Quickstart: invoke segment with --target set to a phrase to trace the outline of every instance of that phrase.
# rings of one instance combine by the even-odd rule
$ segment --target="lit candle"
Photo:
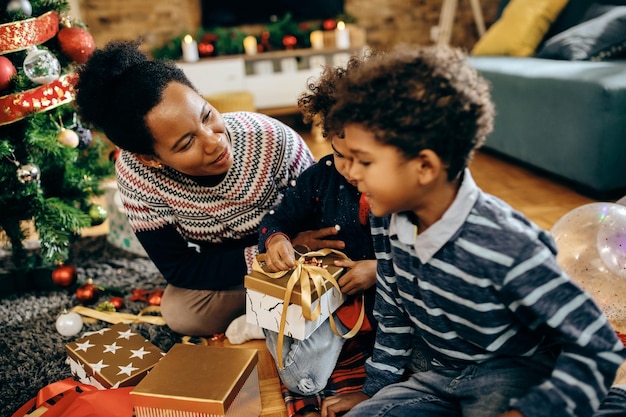
[[[310,39],[311,47],[314,49],[323,49],[324,47],[324,42],[323,35],[322,31],[318,30],[314,31],[312,31],[310,35]]]
[[[346,49],[350,47],[350,36],[349,31],[343,21],[339,21],[336,28],[335,32],[336,46],[339,49]]]
[[[187,34],[183,39],[182,45],[183,59],[186,62],[193,62],[198,61],[199,57],[197,42],[193,39],[191,35]]]
[[[255,55],[257,52],[257,42],[256,37],[252,36],[248,36],[244,38],[243,43],[244,48],[246,56],[247,55]]]

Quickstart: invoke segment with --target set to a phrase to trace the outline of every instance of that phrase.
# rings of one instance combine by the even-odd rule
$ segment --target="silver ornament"
[[[26,165],[19,166],[17,170],[17,175],[18,179],[21,183],[28,184],[39,181],[41,173],[39,167],[33,164],[24,164]]]

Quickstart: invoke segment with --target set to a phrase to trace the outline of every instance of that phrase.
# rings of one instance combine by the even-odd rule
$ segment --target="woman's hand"
[[[321,413],[322,417],[335,417],[348,411],[361,402],[370,398],[365,394],[359,391],[359,392],[348,393],[326,398],[323,400]]]
[[[376,281],[376,270],[377,260],[371,260],[355,261],[349,260],[336,260],[334,262],[335,266],[349,268],[347,272],[339,278],[338,283],[343,293],[350,295],[357,294],[375,285]]]
[[[325,237],[337,235],[339,231],[333,226],[331,227],[324,228],[317,230],[313,230],[301,232],[293,239],[293,246],[299,246],[299,245],[307,247],[311,250],[317,250],[327,248],[341,250],[345,248],[345,242],[338,240],[327,240]]]

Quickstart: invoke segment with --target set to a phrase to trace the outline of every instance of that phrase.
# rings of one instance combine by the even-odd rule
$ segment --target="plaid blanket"
[[[365,361],[371,355],[374,343],[375,331],[363,331],[358,333],[355,337],[346,341],[339,356],[336,367],[323,390],[315,395],[309,396],[303,396],[290,392],[281,382],[281,389],[289,417],[295,417],[300,416],[303,409],[309,409],[314,408],[321,409],[321,405],[324,398],[339,394],[358,391],[362,388],[365,378]]]

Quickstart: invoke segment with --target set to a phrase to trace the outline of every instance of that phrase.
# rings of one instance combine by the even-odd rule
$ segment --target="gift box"
[[[68,356],[67,362],[69,363],[72,374],[82,383],[93,385],[100,389],[134,386],[141,380],[156,363],[163,358],[164,353],[138,333],[129,328],[126,324],[120,323],[96,332],[88,333],[78,340],[65,345]]]
[[[131,399],[136,417],[186,416],[203,417],[230,416],[259,416],[262,410],[257,366],[258,360],[257,350],[253,349],[183,344],[175,344],[153,369],[130,393]]]
[[[301,284],[300,277],[293,277],[293,274],[305,274],[307,265],[304,265],[305,271],[290,271],[279,277],[274,276],[256,268],[249,274],[245,276],[244,284],[246,288],[246,322],[280,333],[280,325],[284,318],[283,334],[301,340],[305,339],[311,334],[345,301],[345,297],[333,284],[329,279],[322,279],[321,294],[317,292],[312,282],[309,289],[303,289]],[[311,252],[305,255],[301,260],[311,254],[317,265],[325,270],[333,280],[337,280],[345,271],[341,268],[334,265],[334,261],[340,259],[346,259],[344,255],[337,251],[323,250],[318,252]],[[290,296],[290,303],[283,313],[285,296],[290,279],[297,279]],[[319,317],[307,317],[309,312],[319,307]],[[306,291],[310,291],[310,307],[308,304],[308,297],[303,297]],[[317,274],[314,270],[311,275]]]

